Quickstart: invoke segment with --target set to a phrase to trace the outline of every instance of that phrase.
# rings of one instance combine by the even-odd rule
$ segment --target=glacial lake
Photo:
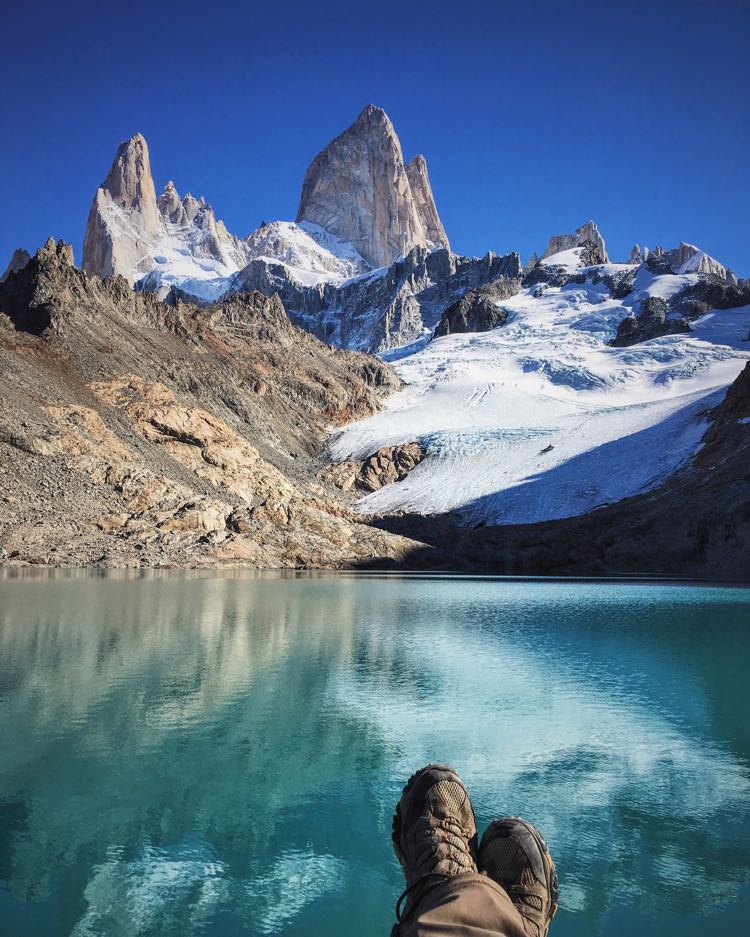
[[[750,912],[750,589],[649,583],[557,582],[416,576],[175,573],[28,573],[0,572],[0,933],[5,937],[190,937],[194,935],[297,935],[307,937],[387,937],[403,882],[389,842],[392,810],[409,773],[433,759],[457,766],[472,796],[481,830],[495,815],[521,814],[540,826],[557,861],[562,903],[551,937],[742,933]]]

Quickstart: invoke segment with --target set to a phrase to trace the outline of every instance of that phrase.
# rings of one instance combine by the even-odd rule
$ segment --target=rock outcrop
[[[425,457],[426,451],[417,441],[381,448],[363,461],[347,461],[330,465],[322,472],[320,477],[343,491],[351,491],[360,494],[373,492],[387,485],[402,481]]]
[[[319,225],[342,240],[350,242],[364,259],[374,268],[387,266],[419,245],[433,248],[449,246],[435,207],[424,158],[418,157],[407,171],[398,138],[390,120],[381,108],[368,105],[350,127],[325,147],[313,160],[305,174],[296,221],[306,221]]]
[[[17,248],[13,253],[6,269],[0,278],[0,283],[5,281],[11,273],[14,273],[23,268],[30,261],[30,256],[26,250],[22,248]]]
[[[624,347],[664,335],[685,333],[690,331],[690,325],[684,317],[669,316],[669,308],[666,300],[657,296],[650,296],[641,302],[639,313],[635,316],[628,316],[622,320],[618,328],[617,334],[610,344],[617,347]]]
[[[750,281],[732,283],[714,274],[701,276],[698,282],[687,287],[670,298],[670,310],[690,320],[697,318],[711,309],[721,310],[750,305]]]
[[[521,288],[521,279],[501,278],[468,292],[445,310],[434,333],[435,338],[460,332],[475,332],[488,331],[504,324],[507,320],[509,314],[500,305],[502,301],[516,294]]]
[[[548,245],[542,256],[541,260],[563,251],[582,246],[589,240],[597,248],[602,259],[599,263],[608,263],[609,259],[606,250],[605,242],[594,221],[590,220],[579,227],[574,233],[554,236],[550,238]]]

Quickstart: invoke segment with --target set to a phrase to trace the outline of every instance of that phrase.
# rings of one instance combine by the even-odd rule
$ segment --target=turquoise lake
[[[0,933],[3,937],[253,935],[387,937],[403,882],[389,839],[392,811],[406,777],[429,760],[448,761],[460,771],[471,794],[481,830],[494,816],[522,815],[541,827],[558,866],[562,902],[551,937],[742,933],[750,915],[750,589],[647,583],[569,582],[367,575],[6,573],[0,573]]]

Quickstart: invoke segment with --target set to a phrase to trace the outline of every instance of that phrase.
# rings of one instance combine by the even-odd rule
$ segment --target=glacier
[[[383,447],[417,440],[427,452],[425,459],[405,478],[359,499],[355,510],[369,514],[412,512],[428,515],[455,513],[465,525],[528,523],[582,514],[654,487],[687,462],[700,447],[709,414],[750,357],[750,306],[710,311],[695,320],[689,333],[666,335],[628,347],[610,346],[620,322],[650,295],[668,299],[700,280],[698,273],[657,274],[644,265],[606,264],[581,270],[583,281],[548,287],[529,286],[501,304],[509,319],[494,331],[443,336],[391,360],[406,387],[388,400],[382,413],[345,427],[330,438],[329,451],[333,461],[361,460]],[[633,290],[623,299],[614,299],[601,277],[634,270]],[[545,261],[572,269],[577,261],[576,251],[567,250]]]

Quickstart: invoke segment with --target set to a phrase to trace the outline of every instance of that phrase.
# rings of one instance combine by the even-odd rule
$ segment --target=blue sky
[[[407,159],[419,151],[426,156],[440,214],[455,250],[471,253],[542,250],[549,235],[571,230],[591,216],[597,221],[615,258],[625,258],[633,242],[673,246],[681,239],[698,244],[743,275],[750,276],[750,55],[750,6],[745,2],[630,2],[614,5],[568,2],[358,3],[349,2],[221,3],[40,3],[11,5],[3,11],[0,92],[3,132],[0,166],[3,223],[0,232],[0,268],[16,245],[34,249],[51,233],[73,243],[78,260],[89,203],[120,141],[139,129],[148,139],[157,190],[171,177],[179,190],[205,196],[235,234],[248,234],[262,220],[294,217],[304,170],[312,157],[370,102],[385,107],[397,128]]]

